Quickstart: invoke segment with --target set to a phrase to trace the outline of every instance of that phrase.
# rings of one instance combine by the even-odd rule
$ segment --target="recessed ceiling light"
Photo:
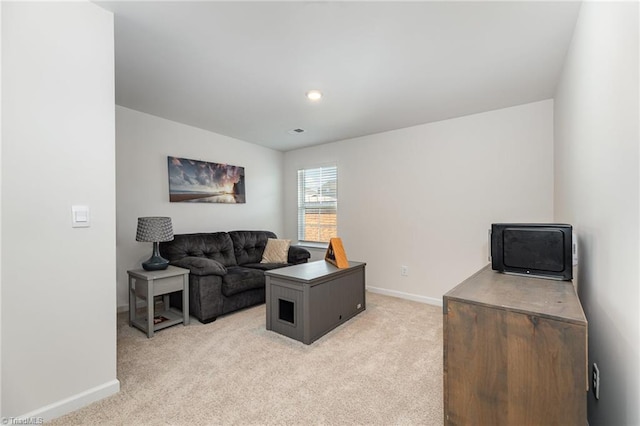
[[[306,96],[309,100],[316,101],[322,98],[322,93],[318,90],[311,90],[306,93]]]

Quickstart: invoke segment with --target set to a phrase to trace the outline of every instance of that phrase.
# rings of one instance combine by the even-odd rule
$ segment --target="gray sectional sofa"
[[[203,323],[214,321],[218,316],[247,307],[265,302],[265,280],[264,271],[300,263],[306,263],[310,257],[310,252],[298,246],[290,246],[286,263],[261,263],[263,253],[269,238],[276,239],[276,235],[269,231],[233,231],[228,232],[177,234],[172,241],[160,243],[160,254],[175,266],[182,267],[190,270],[189,279],[190,283],[189,306],[190,313]],[[172,305],[181,307],[181,295],[176,293],[171,296]]]

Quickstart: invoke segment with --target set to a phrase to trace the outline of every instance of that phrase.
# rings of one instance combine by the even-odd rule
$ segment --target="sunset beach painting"
[[[169,156],[168,161],[169,191],[170,202],[228,203],[246,203],[244,173],[244,167],[201,161]]]

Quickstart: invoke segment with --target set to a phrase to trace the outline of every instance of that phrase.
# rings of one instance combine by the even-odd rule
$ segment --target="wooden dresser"
[[[586,425],[586,407],[588,384],[587,351],[587,322],[572,282],[509,275],[495,272],[488,265],[443,296],[444,332],[444,408],[445,425]]]

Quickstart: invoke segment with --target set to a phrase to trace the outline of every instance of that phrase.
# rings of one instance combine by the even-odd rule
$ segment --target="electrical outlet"
[[[599,398],[599,391],[600,379],[600,375],[598,367],[596,363],[593,363],[592,374],[592,390],[594,395],[597,401]]]
[[[409,272],[408,270],[408,266],[403,266],[405,265],[401,266],[401,276],[408,276]]]

